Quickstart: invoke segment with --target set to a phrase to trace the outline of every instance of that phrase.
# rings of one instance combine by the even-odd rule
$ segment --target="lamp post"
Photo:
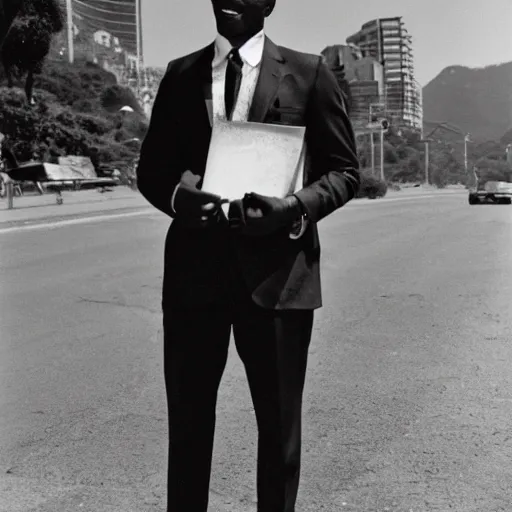
[[[433,142],[433,139],[428,138],[424,139],[423,138],[419,141],[425,144],[425,184],[428,185],[429,183],[429,143]]]
[[[142,36],[141,13],[141,0],[136,0],[135,4],[136,24],[136,41],[137,63],[137,93],[139,93],[141,88],[140,74],[141,74],[142,48]]]
[[[384,170],[384,137],[385,129],[383,125],[380,130],[380,176],[382,181],[385,181]]]
[[[370,103],[369,108],[369,123],[371,142],[371,152],[372,174],[375,174],[375,151],[373,133],[373,129],[380,129],[380,159],[381,175],[381,179],[384,179],[384,132],[387,128],[386,125],[385,129],[382,123],[385,115],[385,104],[381,103]],[[374,122],[374,116],[373,112],[375,106],[379,108],[381,112],[378,120]]]
[[[73,19],[72,0],[66,0],[67,22],[68,51],[69,63],[73,64],[74,60],[74,30]]]
[[[467,176],[468,170],[468,142],[472,142],[470,139],[470,134],[466,134],[464,138],[464,165],[466,174]]]

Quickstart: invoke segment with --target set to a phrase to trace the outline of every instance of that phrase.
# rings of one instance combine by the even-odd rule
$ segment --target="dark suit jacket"
[[[335,78],[318,56],[301,53],[275,45],[266,38],[260,75],[248,121],[306,126],[307,155],[303,189],[296,194],[310,217],[310,225],[302,238],[293,241],[289,237],[289,228],[265,237],[234,236],[224,225],[202,230],[189,230],[180,225],[179,217],[171,223],[166,242],[164,273],[163,308],[187,304],[203,306],[220,301],[225,293],[229,269],[238,268],[255,302],[267,309],[316,309],[322,305],[319,267],[320,247],[316,223],[349,201],[356,194],[360,182],[353,130],[347,116],[342,95]],[[154,105],[149,129],[142,146],[137,173],[139,189],[151,204],[172,217],[171,196],[183,172],[189,170],[197,175],[204,176],[211,134],[211,129],[205,99],[211,92],[213,48],[213,43],[202,50],[171,62],[161,83]]]

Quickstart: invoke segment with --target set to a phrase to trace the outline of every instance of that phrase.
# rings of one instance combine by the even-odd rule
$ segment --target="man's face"
[[[247,39],[263,29],[265,18],[271,14],[276,0],[212,0],[217,26],[218,32],[229,40],[240,40]]]

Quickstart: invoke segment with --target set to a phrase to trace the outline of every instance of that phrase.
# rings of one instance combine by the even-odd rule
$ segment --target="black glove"
[[[196,187],[200,180],[200,176],[194,175],[190,171],[186,171],[182,177],[174,198],[174,202],[173,206],[176,213],[176,218],[188,228],[199,229],[209,227],[226,220],[221,205],[227,201],[222,199],[218,195],[202,191]]]
[[[246,226],[246,215],[243,204],[243,200],[236,200],[229,203],[228,220],[230,228],[242,231]]]
[[[282,228],[291,227],[296,220],[300,218],[303,212],[299,200],[294,196],[289,196],[283,199],[276,197],[269,197],[254,193],[250,193],[245,195],[242,201],[236,201],[231,203],[228,217],[230,225],[233,229],[238,229],[243,234],[254,236],[261,236],[270,234]]]

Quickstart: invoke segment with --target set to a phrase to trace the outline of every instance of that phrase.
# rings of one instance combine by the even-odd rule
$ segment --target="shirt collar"
[[[255,35],[244,44],[239,50],[241,58],[244,62],[252,67],[256,67],[261,63],[264,48],[265,36],[263,29]],[[225,60],[232,49],[233,48],[231,44],[224,36],[217,34],[215,41],[215,55],[212,63],[212,67],[217,67]]]

